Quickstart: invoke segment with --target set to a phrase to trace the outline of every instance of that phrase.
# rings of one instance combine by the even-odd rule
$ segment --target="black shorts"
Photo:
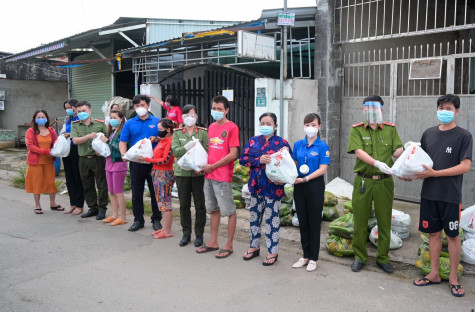
[[[461,211],[461,204],[457,204],[438,201],[434,201],[422,198],[421,199],[420,208],[419,231],[426,233],[435,233],[440,231],[443,229],[446,235],[453,238],[459,236],[459,227]]]

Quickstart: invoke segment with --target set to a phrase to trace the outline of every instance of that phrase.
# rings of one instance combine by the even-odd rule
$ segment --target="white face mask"
[[[183,121],[186,126],[190,127],[194,125],[195,125],[195,124],[197,120],[196,118],[190,117],[186,117]]]
[[[135,113],[136,112],[138,116],[142,117],[146,115],[148,111],[147,109],[143,107],[138,107],[140,108],[135,109]]]
[[[318,128],[312,127],[306,127],[305,126],[304,131],[307,137],[312,138],[316,136],[317,136],[318,132]]]

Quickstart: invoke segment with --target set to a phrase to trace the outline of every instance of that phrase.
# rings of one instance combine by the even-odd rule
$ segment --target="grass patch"
[[[25,187],[26,169],[27,171],[26,167],[20,167],[17,172],[17,175],[13,177],[11,181],[12,181],[13,186],[17,188],[24,189]]]
[[[151,203],[149,202],[145,202],[144,200],[144,214],[148,215],[152,215],[152,210]],[[126,208],[130,211],[132,211],[133,207],[132,201],[130,200],[126,200]]]
[[[131,184],[130,171],[128,171],[124,182],[124,191],[127,191],[131,189]]]

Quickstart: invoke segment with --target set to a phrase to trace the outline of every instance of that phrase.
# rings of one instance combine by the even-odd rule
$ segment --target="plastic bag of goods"
[[[332,235],[327,238],[326,244],[326,248],[329,253],[336,256],[341,257],[350,256],[354,256],[354,251],[352,247],[352,241],[353,240],[344,238],[334,235]]]
[[[50,152],[50,155],[54,157],[65,157],[69,156],[70,151],[71,141],[69,138],[67,139],[62,135],[58,137],[58,138],[54,144],[53,147]]]
[[[342,179],[338,177],[336,177],[331,181],[327,184],[325,185],[325,189],[330,192],[334,194],[338,197],[345,200],[352,200],[353,185]]]
[[[292,219],[292,225],[298,227],[299,227],[299,222],[297,213],[294,213],[294,215]]]
[[[422,172],[426,170],[422,165],[426,165],[432,169],[433,164],[432,160],[426,152],[417,144],[412,144],[406,149],[396,161],[392,167],[391,170],[395,175],[399,177],[412,178],[415,172]]]
[[[353,225],[353,216],[352,212],[347,214],[333,221],[329,224],[329,232],[328,230],[329,235],[334,235],[345,238],[351,239],[353,235],[354,230]]]
[[[465,241],[464,242],[462,246],[462,258],[461,256],[462,261],[471,264],[475,264],[475,239],[469,239]]]
[[[333,194],[331,192],[325,191],[324,198],[324,205],[329,206],[334,206],[338,205],[338,198]]]
[[[279,217],[282,217],[287,215],[292,214],[293,210],[292,204],[290,204],[282,203],[280,208],[279,211]]]
[[[204,167],[208,164],[208,155],[206,151],[198,140],[194,138],[195,145],[190,149],[181,157],[177,163],[178,166],[184,170],[202,171]]]
[[[443,229],[441,233],[442,237],[442,247],[448,247],[448,242],[447,237],[444,230]],[[423,242],[429,244],[429,234],[427,233],[421,233],[421,238]],[[464,233],[462,229],[462,228],[459,227],[459,232],[460,238],[463,243],[464,240]]]
[[[352,201],[346,201],[344,204],[344,214],[346,214],[350,212],[353,213]]]
[[[447,280],[449,279],[450,269],[450,262],[449,258],[444,257],[440,257],[439,260],[439,273],[442,280]],[[430,265],[430,261],[424,261],[424,257],[420,257],[415,261],[415,266],[419,269],[419,273],[423,276],[424,276],[430,273],[431,269]],[[457,273],[457,275],[460,279],[460,277],[463,272],[463,267],[460,263],[458,266]]]
[[[288,150],[284,149],[284,150],[278,152],[271,155],[271,163],[266,164],[266,174],[269,179],[273,182],[288,184],[293,184],[298,176],[297,168]]]
[[[135,162],[148,164],[148,162],[144,161],[137,161],[137,157],[142,156],[148,158],[153,158],[153,151],[152,144],[150,140],[146,138],[144,138],[135,144],[127,151],[123,157],[123,159],[124,159]]]
[[[101,140],[102,137],[104,137],[104,134],[100,132],[96,134],[96,138],[93,139],[91,145],[95,152],[99,154],[103,157],[107,157],[110,156],[111,152],[109,145]]]
[[[430,261],[429,245],[425,243],[423,243],[419,246],[418,251],[418,255],[425,259],[423,260],[425,261]],[[448,259],[449,255],[448,250],[441,250],[440,255],[440,257],[447,257]]]
[[[465,209],[461,212],[460,227],[466,232],[473,234],[475,234],[475,205]]]
[[[235,203],[237,209],[241,209],[245,208],[246,204],[244,200],[245,199],[240,198],[242,199],[234,199],[234,203]]]
[[[294,189],[293,185],[289,184],[286,184],[284,187],[284,191],[286,196],[283,199],[282,197],[282,202],[292,204],[294,199]]]
[[[336,206],[323,206],[323,220],[328,221],[332,221],[338,218],[339,218],[339,213]]]
[[[390,249],[397,249],[401,247],[402,247],[402,241],[395,233],[391,232],[390,239]],[[371,231],[369,238],[372,243],[376,246],[378,246],[378,226],[376,225]]]
[[[293,214],[292,213],[281,217],[280,218],[280,225],[283,226],[288,226],[292,225]]]
[[[234,164],[233,174],[242,178],[249,177],[250,167],[240,165],[239,160],[236,160]],[[247,180],[246,182],[243,183],[247,183]]]
[[[399,238],[404,239],[408,238],[409,236],[409,228],[411,221],[410,215],[398,210],[394,209],[392,209],[392,214],[391,229]]]
[[[248,184],[244,184],[242,188],[241,193],[242,198],[246,199],[250,199],[251,197],[251,192],[250,194]]]

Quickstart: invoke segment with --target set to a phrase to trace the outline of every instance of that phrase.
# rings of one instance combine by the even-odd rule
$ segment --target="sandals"
[[[458,284],[449,284],[450,291],[453,296],[458,297],[463,297],[465,293],[460,294],[458,291],[459,289],[463,289],[462,285]],[[455,293],[452,291],[455,290]]]
[[[77,208],[75,207],[70,207],[66,212],[65,210],[64,214],[70,214]]]
[[[196,253],[202,254],[200,253],[206,253],[211,251],[215,251],[219,249],[219,247],[210,247],[206,245],[203,246],[196,250]]]
[[[153,236],[157,235],[162,232],[162,229],[159,229],[157,230],[150,235]]]
[[[259,256],[260,254],[260,249],[256,249],[258,250],[255,250],[251,252],[247,251],[245,255],[243,256],[243,260],[248,261],[254,258]]]
[[[426,286],[430,285],[439,284],[441,283],[441,281],[437,282],[434,282],[430,280],[425,277],[422,277],[418,279],[413,281],[413,284],[416,286]],[[424,282],[420,284],[415,283],[418,282]]]
[[[42,208],[35,208],[34,211],[35,214],[43,214],[43,212]]]
[[[112,216],[110,216],[104,220],[103,219],[103,223],[110,223],[115,221],[117,219],[112,217]]]
[[[112,226],[122,225],[127,223],[129,222],[125,220],[123,221],[119,219],[115,219],[114,221],[109,224]]]
[[[84,209],[80,207],[76,207],[71,214],[74,215],[78,215],[82,214],[83,210]]]
[[[278,259],[278,253],[277,255],[270,257],[266,256],[265,261],[262,262],[263,266],[270,266],[274,264]],[[271,261],[269,260],[274,260],[271,262],[265,262],[267,261]]]
[[[225,258],[229,256],[233,253],[233,250],[224,249],[220,249],[218,255],[217,253],[215,257],[218,259],[222,259]],[[220,254],[224,254],[225,255],[220,255]]]
[[[157,239],[165,239],[170,237],[174,237],[173,236],[172,234],[166,234],[162,231],[160,232],[159,233],[154,235],[154,238]]]
[[[51,210],[56,211],[63,211],[66,209],[60,205],[54,207],[50,206],[50,208]]]

